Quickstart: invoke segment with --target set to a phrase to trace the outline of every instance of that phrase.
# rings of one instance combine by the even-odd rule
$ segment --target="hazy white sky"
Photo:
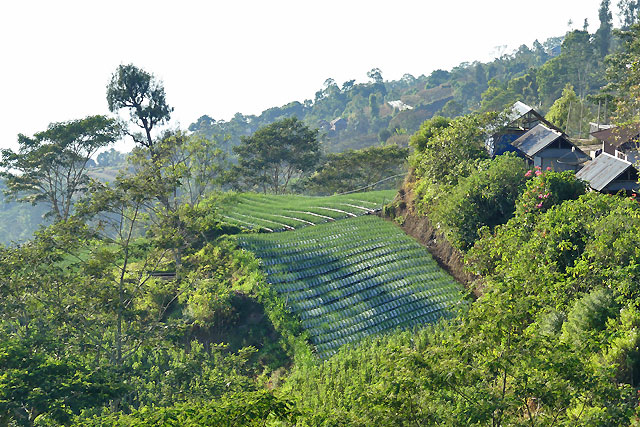
[[[168,103],[175,108],[173,122],[185,128],[204,113],[216,119],[229,119],[235,112],[258,114],[266,108],[312,97],[326,79],[332,76],[339,84],[350,79],[366,81],[366,72],[374,67],[381,68],[384,79],[399,79],[405,72],[418,76],[439,68],[448,69],[464,61],[487,60],[496,54],[495,46],[507,45],[512,48],[566,33],[571,18],[574,28],[581,28],[586,17],[593,32],[598,23],[597,12],[600,0],[539,0],[535,3],[509,0],[409,0],[383,1],[376,0],[306,1],[295,0],[177,1],[124,0],[94,1],[24,1],[2,2],[0,13],[0,147],[15,147],[17,133],[31,134],[45,129],[49,123],[108,113],[104,89],[118,64],[132,63],[154,74],[164,82]]]

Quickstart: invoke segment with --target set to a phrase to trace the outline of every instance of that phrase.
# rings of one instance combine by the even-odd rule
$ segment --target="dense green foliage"
[[[398,328],[406,328],[434,321],[443,316],[448,317],[459,308],[461,301],[461,288],[436,264],[427,251],[392,224],[373,216],[364,216],[292,232],[245,236],[240,239],[241,245],[259,256],[268,275],[267,280],[288,304],[289,310],[298,315],[321,357],[326,358],[344,344],[352,343],[370,335]]]
[[[264,389],[260,391],[231,393],[219,400],[208,401],[195,406],[191,403],[158,408],[151,406],[146,406],[130,414],[116,414],[88,419],[76,420],[76,425],[87,427],[105,425],[127,427],[135,425],[141,427],[146,426],[150,427],[154,426],[197,427],[203,426],[220,427],[233,427],[264,426],[267,422],[276,423],[294,423],[297,417],[297,413],[292,407],[291,402],[283,398],[279,398]]]
[[[320,154],[320,147],[317,137],[317,131],[311,129],[294,117],[281,120],[260,128],[251,136],[243,137],[240,144],[232,149],[238,156],[238,164],[233,168],[236,176],[236,187],[251,190],[261,190],[266,194],[268,190],[276,194],[286,193],[291,182],[305,174],[310,174],[318,163]]]
[[[297,187],[313,194],[331,194],[349,192],[360,190],[395,188],[397,184],[406,173],[406,160],[409,154],[409,150],[395,145],[384,145],[371,147],[359,150],[350,150],[340,153],[327,155],[315,173],[302,183]]]
[[[640,24],[636,23],[624,31],[616,33],[622,41],[622,47],[619,51],[607,58],[607,77],[608,83],[605,89],[606,93],[614,99],[615,110],[614,114],[617,121],[623,123],[632,123],[636,124],[638,121],[638,75],[640,71],[640,63],[638,59],[638,54],[640,51]]]
[[[329,152],[340,152],[374,145],[381,141],[406,145],[410,135],[419,129],[420,124],[436,115],[452,117],[473,112],[499,111],[519,100],[546,112],[568,84],[572,85],[581,101],[590,100],[583,108],[575,108],[570,129],[572,135],[587,135],[589,116],[597,116],[599,100],[602,119],[609,117],[611,111],[605,111],[605,98],[597,95],[605,80],[605,56],[617,51],[621,43],[613,28],[612,6],[608,0],[601,3],[598,13],[600,22],[597,31],[592,34],[585,30],[570,30],[564,36],[551,38],[541,43],[536,40],[529,46],[523,45],[510,53],[503,53],[491,62],[464,62],[450,70],[436,70],[427,75],[414,76],[406,73],[400,80],[384,80],[380,69],[374,69],[367,73],[370,81],[362,83],[349,80],[340,85],[333,78],[328,78],[312,100],[294,101],[282,106],[269,108],[258,115],[244,115],[238,112],[231,120],[216,120],[204,114],[188,128],[208,136],[229,136],[228,148],[239,144],[242,137],[251,134],[261,127],[283,118],[296,117],[325,135],[325,149]],[[627,30],[636,21],[638,8],[636,0],[624,0],[620,2],[620,19]],[[330,122],[340,118],[346,121],[346,128],[333,127]]]
[[[89,180],[87,174],[88,163],[98,150],[116,141],[121,133],[116,120],[102,116],[90,116],[83,119],[50,124],[47,130],[37,133],[32,137],[18,135],[19,150],[3,149],[1,153],[0,167],[4,170],[0,171],[0,177],[5,179],[5,196],[10,196],[33,204],[43,202],[49,205],[49,213],[56,220],[68,219],[72,212],[72,208],[79,194],[85,191]]]
[[[216,120],[204,114],[188,129],[208,136],[229,136],[227,148],[240,144],[242,137],[253,133],[259,128],[284,118],[297,117],[312,128],[318,128],[324,136],[324,147],[327,152],[341,152],[350,149],[359,149],[385,142],[406,146],[410,135],[419,129],[421,123],[437,114],[453,117],[478,110],[482,100],[485,111],[484,92],[501,82],[509,82],[515,92],[501,102],[493,102],[495,110],[501,110],[518,99],[523,92],[533,94],[525,100],[535,104],[538,98],[536,82],[531,82],[530,71],[542,66],[553,57],[552,50],[560,45],[562,37],[548,39],[544,44],[535,41],[531,48],[523,45],[513,52],[504,54],[489,63],[463,63],[449,71],[437,70],[428,75],[414,76],[406,73],[400,80],[383,80],[382,70],[374,69],[368,72],[369,82],[360,83],[350,80],[340,85],[332,78],[328,78],[312,100],[294,101],[282,106],[267,109],[257,116],[238,113],[230,120]],[[560,80],[560,90],[568,81],[568,74],[553,75]],[[331,122],[340,118],[346,121],[346,127],[333,127]]]
[[[489,114],[479,115],[473,114],[448,121],[438,117],[425,122],[417,133],[412,136],[411,144],[417,149],[411,160],[411,165],[415,170],[416,175],[422,177],[434,185],[453,185],[461,178],[468,175],[475,160],[489,158],[484,144],[489,126],[495,122],[496,114]]]
[[[587,106],[586,115],[584,113],[586,104],[577,96],[572,86],[568,83],[562,92],[562,96],[557,99],[550,108],[545,118],[552,123],[558,128],[568,133],[571,130],[570,127],[579,126],[583,126],[584,122],[592,118]],[[581,114],[583,115],[580,121],[576,120]]]
[[[62,422],[94,407],[109,406],[127,411],[150,405],[170,406],[184,402],[209,401],[230,393],[254,392],[294,355],[296,338],[294,328],[286,329],[286,315],[277,309],[278,303],[260,287],[263,280],[252,257],[223,241],[212,240],[223,231],[210,219],[203,233],[199,232],[181,254],[182,264],[180,276],[168,281],[160,279],[156,272],[171,271],[175,259],[161,238],[136,238],[146,215],[139,212],[140,224],[134,222],[136,205],[130,200],[114,203],[119,194],[115,191],[100,195],[99,199],[123,210],[127,219],[121,220],[112,209],[109,217],[122,231],[108,233],[108,217],[100,221],[100,229],[92,230],[76,218],[60,222],[41,233],[31,243],[0,251],[2,301],[0,308],[0,357],[9,357],[2,365],[13,369],[0,375],[1,417],[27,425],[46,420]],[[194,212],[194,219],[211,216],[208,208]],[[16,351],[30,354],[30,365],[26,366]],[[278,326],[288,341],[283,341],[273,325]],[[195,224],[185,228],[196,232],[200,226]]]
[[[489,114],[464,116],[451,120],[439,117],[426,121],[418,132],[412,136],[411,144],[416,149],[409,160],[413,170],[416,211],[422,214],[429,214],[444,231],[453,244],[460,248],[466,248],[472,245],[480,228],[484,226],[492,227],[507,221],[514,211],[514,202],[525,180],[524,174],[526,170],[522,160],[509,156],[503,156],[490,161],[484,144],[488,134],[498,128],[503,119],[501,115],[490,113]]]
[[[119,67],[107,89],[111,111],[127,108],[144,133],[125,164],[115,151],[89,158],[118,131],[114,121],[98,117],[55,125],[31,138],[23,137],[21,152],[2,152],[9,192],[36,201],[50,197],[36,185],[66,170],[64,208],[28,242],[22,226],[35,227],[35,211],[27,215],[11,203],[1,206],[2,227],[24,243],[0,249],[0,426],[111,425],[130,426],[187,425],[307,426],[490,425],[638,425],[640,418],[640,206],[636,198],[588,193],[572,173],[529,169],[512,154],[489,160],[484,145],[487,136],[501,129],[506,119],[495,111],[518,99],[540,107],[558,125],[580,136],[600,101],[603,116],[630,123],[637,120],[638,0],[620,0],[624,33],[612,31],[611,1],[602,0],[596,34],[573,30],[561,39],[525,46],[488,64],[474,63],[416,78],[407,74],[399,81],[385,81],[379,68],[368,72],[369,83],[327,81],[315,99],[268,110],[258,117],[237,115],[227,123],[203,116],[188,135],[180,130],[157,133],[170,114],[163,87],[152,75],[131,65]],[[402,198],[385,210],[408,230],[421,232],[427,214],[434,228],[421,235],[446,263],[460,257],[477,280],[468,285],[476,300],[463,304],[460,288],[414,240],[404,235],[396,225],[369,214],[394,197],[395,190],[321,197],[221,192],[239,181],[230,175],[227,159],[238,145],[236,164],[265,192],[281,193],[296,189],[330,194],[366,185],[397,170],[409,139],[414,150]],[[333,155],[327,153],[381,144],[376,148]],[[599,95],[607,61],[609,86]],[[24,165],[22,173],[11,176],[14,165]],[[313,147],[296,153],[307,141]],[[74,145],[83,152],[74,158]]]
[[[168,121],[173,110],[167,103],[164,88],[161,83],[150,73],[131,64],[118,66],[107,87],[107,101],[110,112],[116,112],[122,109],[128,109],[132,123],[143,130],[143,134],[127,132],[139,144],[150,149],[154,144],[153,129]]]
[[[220,177],[224,157],[213,143],[177,132],[154,141],[153,148],[138,148],[129,155],[130,169],[119,174],[112,183],[90,182],[69,216],[40,231],[31,241],[18,246],[0,249],[0,357],[6,370],[0,374],[0,418],[3,424],[20,425],[84,423],[109,424],[129,411],[145,423],[145,407],[166,406],[168,418],[171,410],[240,394],[263,409],[242,403],[209,407],[209,414],[225,413],[229,421],[241,417],[248,424],[271,417],[288,416],[288,404],[261,389],[298,354],[304,355],[306,344],[273,293],[266,291],[256,260],[227,241],[222,235],[238,230],[224,225],[216,215],[216,198],[210,195]]]
[[[505,223],[513,215],[515,208],[515,202],[525,185],[527,168],[524,160],[513,155],[503,155],[492,161],[486,160],[479,163],[477,169],[467,177],[463,178],[447,194],[443,194],[438,202],[431,210],[430,218],[437,224],[443,227],[450,242],[462,249],[466,249],[472,245],[478,237],[478,233],[483,226],[492,229],[497,225]]]
[[[640,230],[640,208],[635,201],[592,193],[552,206],[533,215],[517,213],[509,222],[482,238],[470,253],[469,260],[475,271],[484,274],[483,294],[464,315],[447,324],[367,341],[356,347],[346,347],[322,365],[297,367],[289,378],[285,388],[308,414],[307,425],[370,425],[372,420],[378,425],[630,425],[636,421],[637,409],[639,323],[637,238]]]
[[[42,415],[53,421],[64,424],[68,423],[73,415],[83,409],[104,405],[111,399],[123,393],[125,388],[123,384],[117,384],[115,372],[107,368],[91,370],[73,356],[62,359],[57,358],[42,352],[22,340],[10,339],[0,341],[0,365],[3,371],[0,377],[0,423],[7,425],[11,419],[21,423],[33,423]]]

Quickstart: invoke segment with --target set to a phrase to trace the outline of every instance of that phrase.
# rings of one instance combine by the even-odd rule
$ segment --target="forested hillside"
[[[238,113],[230,120],[217,120],[205,115],[189,126],[189,130],[202,133],[208,137],[229,138],[223,143],[230,148],[238,144],[241,138],[251,134],[261,127],[283,118],[295,116],[313,128],[319,128],[323,137],[323,148],[329,152],[339,152],[348,149],[358,149],[382,143],[394,143],[405,147],[410,137],[424,121],[436,115],[451,117],[478,111],[497,111],[519,100],[546,112],[569,84],[575,93],[574,108],[578,112],[572,121],[570,131],[576,135],[585,135],[589,128],[580,124],[597,119],[598,103],[601,102],[601,117],[607,117],[609,113],[604,111],[606,97],[597,96],[605,81],[604,57],[618,48],[620,42],[613,34],[613,17],[608,3],[602,5],[598,30],[592,35],[586,30],[573,30],[563,36],[551,38],[541,43],[536,40],[530,46],[524,45],[489,62],[462,63],[450,70],[434,70],[427,75],[413,76],[406,73],[401,80],[385,80],[381,69],[372,69],[367,74],[369,83],[355,83],[355,79],[340,83],[329,77],[313,99],[292,102],[284,106],[267,109],[257,116]],[[625,11],[634,16],[633,4]],[[626,18],[626,25],[633,23],[633,18]]]
[[[389,83],[376,68],[369,73],[371,83],[327,83],[314,100],[269,110],[258,117],[237,116],[227,123],[204,117],[188,131],[169,127],[172,113],[163,85],[153,74],[130,63],[117,66],[106,88],[110,116],[96,115],[52,124],[34,135],[18,135],[19,148],[1,150],[0,168],[6,200],[0,213],[6,239],[21,242],[0,247],[0,426],[414,426],[421,425],[472,426],[631,426],[640,424],[640,200],[637,190],[601,192],[574,173],[589,156],[579,156],[589,120],[637,128],[640,72],[640,2],[621,0],[623,28],[614,31],[609,0],[603,0],[596,34],[579,30],[483,64],[475,63]],[[572,153],[574,161],[541,166],[516,143],[547,124],[545,148]],[[486,142],[516,131],[511,151],[492,157]],[[125,156],[109,148],[124,137],[134,140],[135,148]],[[527,102],[546,116],[528,110],[514,116],[513,101]],[[631,182],[633,164],[613,155],[599,154],[623,164]],[[28,231],[44,216],[47,220],[31,238]]]
[[[536,41],[532,47],[522,46],[516,51],[502,56],[489,63],[463,63],[451,70],[438,70],[416,77],[406,73],[402,79],[393,81],[384,80],[381,69],[372,69],[367,74],[371,82],[357,84],[352,80],[340,84],[329,77],[313,100],[295,101],[283,106],[270,108],[257,116],[237,114],[229,121],[217,120],[205,115],[189,126],[189,130],[202,133],[208,137],[229,138],[224,143],[230,147],[239,144],[241,138],[251,134],[261,127],[281,119],[294,116],[304,121],[308,126],[321,129],[324,149],[329,152],[339,152],[348,149],[358,149],[382,143],[394,143],[406,147],[410,135],[417,130],[421,123],[437,114],[455,116],[477,110],[481,107],[484,92],[498,82],[506,82],[519,77],[526,79],[525,75],[542,66],[553,57],[563,38],[559,37],[548,40],[542,45]],[[564,86],[567,76],[553,75],[554,80],[564,79],[559,85]],[[543,93],[553,101],[555,93]],[[508,104],[506,100],[500,108]]]

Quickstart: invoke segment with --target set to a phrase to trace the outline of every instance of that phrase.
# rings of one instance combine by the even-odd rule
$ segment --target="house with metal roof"
[[[523,102],[517,101],[511,108],[507,116],[507,123],[500,131],[490,137],[486,143],[488,152],[491,156],[495,156],[509,152],[516,151],[512,144],[515,140],[534,127],[539,124],[543,124],[552,129],[559,130],[534,109]]]
[[[592,136],[602,143],[602,151],[614,156],[637,164],[640,159],[640,124],[620,127],[611,127],[599,130],[591,133]]]
[[[514,103],[508,116],[509,120],[508,128],[517,129],[527,131],[539,124],[543,124],[552,129],[560,130],[547,120],[533,108],[522,102],[518,101]]]
[[[515,149],[522,155],[529,160],[533,166],[538,166],[544,169],[549,168],[555,171],[573,170],[576,171],[580,169],[582,164],[591,158],[583,152],[568,139],[565,134],[555,129],[550,128],[542,124],[538,124],[511,143]]]
[[[343,118],[339,117],[330,122],[330,129],[333,131],[341,131],[346,129],[347,127],[347,120]]]
[[[630,162],[604,152],[597,157],[577,173],[576,177],[587,182],[592,189],[605,193],[616,193],[622,190],[628,193],[637,192],[640,188],[640,184],[638,184],[638,169]]]

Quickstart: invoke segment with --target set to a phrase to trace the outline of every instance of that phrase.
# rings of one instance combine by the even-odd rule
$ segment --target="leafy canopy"
[[[351,150],[341,153],[328,155],[324,162],[312,176],[305,183],[305,188],[320,194],[332,194],[342,192],[351,191],[370,186],[380,181],[394,176],[406,171],[405,165],[408,154],[408,150],[395,145],[372,147],[360,150]],[[391,180],[391,184],[398,182]]]
[[[152,131],[155,127],[168,121],[173,108],[167,104],[164,88],[161,82],[157,81],[153,75],[131,64],[119,66],[112,76],[107,88],[107,99],[109,110],[114,113],[123,108],[129,109],[131,121],[144,131],[144,135],[136,134],[130,134],[138,144],[149,147],[153,146]]]
[[[120,128],[115,120],[102,116],[90,116],[83,119],[50,124],[47,130],[37,133],[32,138],[21,134],[18,136],[19,148],[18,153],[8,148],[1,151],[0,167],[4,168],[0,175],[6,179],[6,194],[17,198],[21,201],[34,203],[44,202],[50,205],[50,214],[57,220],[66,219],[70,216],[76,196],[85,191],[88,180],[86,173],[86,167],[92,156],[100,149],[116,141],[120,135]]]
[[[502,155],[493,160],[488,160],[481,162],[471,175],[463,179],[449,192],[441,197],[438,204],[433,208],[432,218],[435,222],[444,227],[445,232],[452,243],[460,249],[468,249],[479,236],[479,231],[483,226],[492,229],[497,225],[505,223],[514,215],[516,200],[524,188],[527,179],[525,175],[527,168],[524,160],[513,155]]]
[[[313,171],[320,157],[320,147],[317,137],[317,130],[313,130],[294,117],[281,120],[259,129],[251,136],[243,138],[241,144],[233,149],[238,156],[238,163],[234,171],[241,184],[249,188],[260,188],[265,192],[270,191],[276,194],[285,193],[292,179],[306,173]]]
[[[463,164],[477,160],[489,158],[484,143],[490,127],[498,115],[494,113],[473,114],[456,118],[450,121],[441,117],[436,117],[423,123],[419,131],[414,134],[411,140],[411,145],[417,149],[411,160],[411,165],[415,168],[416,176],[437,184],[455,184],[460,176],[458,170]]]

